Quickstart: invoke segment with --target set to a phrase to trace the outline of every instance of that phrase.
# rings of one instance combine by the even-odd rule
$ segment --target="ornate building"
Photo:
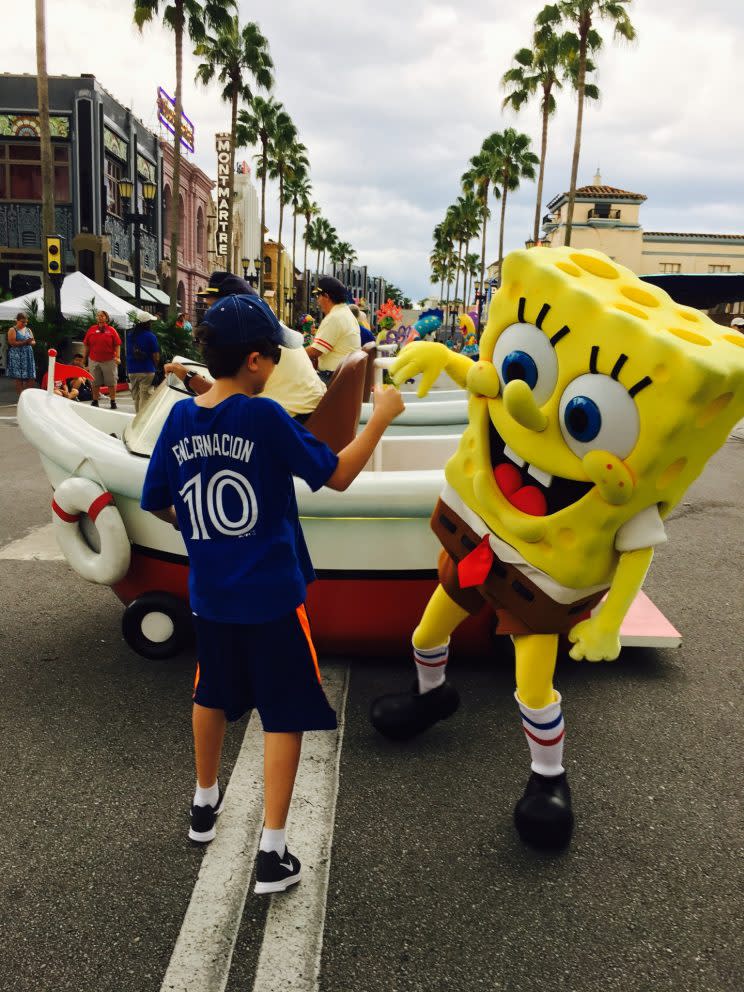
[[[118,181],[123,178],[154,181],[161,188],[161,155],[157,137],[101,86],[92,75],[49,77],[50,119],[54,160],[56,232],[63,236],[65,269],[78,269],[100,284],[114,281],[110,287],[125,296],[132,277],[133,229],[124,222],[125,205],[119,196]],[[3,104],[0,108],[0,289],[19,295],[39,287],[42,266],[41,225],[41,169],[36,76],[1,74]],[[150,224],[141,233],[141,268],[144,304],[153,307],[163,301],[157,275],[162,258],[161,202],[159,194],[153,205]],[[137,208],[142,210],[142,200],[138,197]]]
[[[203,171],[182,157],[180,172],[179,210],[180,224],[177,295],[179,308],[193,319],[195,308],[195,294],[207,285],[213,258],[209,227],[210,215],[214,209],[211,200],[211,192],[215,184]],[[166,289],[171,266],[170,235],[171,208],[173,195],[173,143],[161,141],[160,146],[163,162],[163,228],[164,232],[162,273],[162,287]]]

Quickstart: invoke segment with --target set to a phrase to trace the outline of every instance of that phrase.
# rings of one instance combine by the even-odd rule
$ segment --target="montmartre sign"
[[[230,211],[229,189],[230,175],[231,137],[230,133],[217,133],[216,138],[217,166],[217,194],[216,255],[227,257],[228,253],[228,231]]]

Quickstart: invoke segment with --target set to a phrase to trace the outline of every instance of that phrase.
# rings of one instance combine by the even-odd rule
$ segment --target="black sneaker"
[[[547,777],[532,771],[523,796],[516,805],[514,812],[515,825],[522,840],[530,846],[545,850],[559,850],[569,845],[574,824],[571,802],[571,793],[565,772],[557,776]]]
[[[370,719],[376,730],[389,739],[401,741],[410,739],[426,730],[442,719],[450,717],[459,707],[459,694],[452,683],[446,680],[441,685],[423,694],[419,693],[417,681],[408,692],[385,695],[373,701],[370,711]]]
[[[91,402],[91,406],[96,408],[99,407],[99,403],[98,400],[92,400]]]
[[[224,792],[220,789],[216,806],[196,806],[192,802],[190,818],[189,839],[202,845],[210,842],[216,837],[216,821],[224,806]]]
[[[269,852],[259,851],[256,862],[256,877],[255,894],[265,894],[284,891],[301,880],[301,865],[298,859],[286,849],[282,858],[275,851]]]
[[[110,409],[114,410],[117,409],[117,404],[115,401],[111,401],[110,405]]]

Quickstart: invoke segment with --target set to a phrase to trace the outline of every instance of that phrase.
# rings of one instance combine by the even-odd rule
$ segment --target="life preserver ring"
[[[52,502],[54,530],[58,543],[70,566],[86,580],[100,584],[111,585],[122,579],[128,571],[131,558],[131,546],[121,517],[114,503],[112,494],[89,479],[74,477],[65,480],[56,488]],[[95,550],[87,541],[79,525],[81,518],[86,515],[94,523],[100,540],[100,550]]]

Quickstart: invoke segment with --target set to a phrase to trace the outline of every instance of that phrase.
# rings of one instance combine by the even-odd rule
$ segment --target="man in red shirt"
[[[93,375],[92,389],[93,397],[92,406],[97,407],[100,393],[100,387],[105,384],[109,390],[111,409],[116,409],[116,391],[117,373],[120,357],[121,340],[117,332],[108,322],[110,318],[106,311],[101,310],[97,314],[97,324],[91,326],[86,333],[84,340],[85,359],[90,371]]]

